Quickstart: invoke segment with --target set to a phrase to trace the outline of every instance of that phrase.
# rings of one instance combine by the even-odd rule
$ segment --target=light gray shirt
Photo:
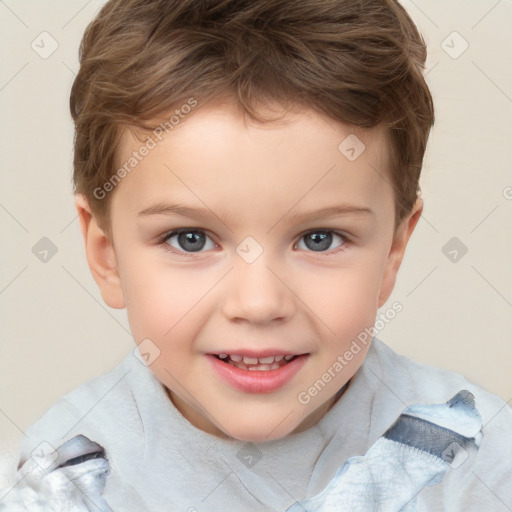
[[[107,374],[95,378],[64,396],[28,429],[21,449],[20,466],[43,440],[55,448],[76,435],[82,434],[105,448],[111,469],[103,496],[114,512],[157,512],[161,511],[212,512],[231,510],[239,512],[283,512],[295,502],[318,494],[326,487],[340,466],[350,457],[364,455],[369,448],[394,422],[406,406],[417,403],[444,403],[462,389],[467,389],[475,396],[476,406],[483,418],[483,440],[477,455],[457,467],[449,469],[442,483],[424,489],[418,497],[418,511],[477,512],[510,512],[512,508],[512,409],[498,397],[469,382],[458,374],[414,362],[396,353],[375,337],[363,364],[340,399],[316,425],[304,431],[273,441],[258,443],[224,439],[201,431],[187,421],[168,398],[162,385],[149,369],[130,352],[122,362]]]

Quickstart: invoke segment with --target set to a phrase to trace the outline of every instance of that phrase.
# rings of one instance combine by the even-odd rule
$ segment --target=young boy
[[[48,447],[61,448],[53,468],[77,466],[102,455],[109,465],[102,496],[107,511],[283,511],[304,500],[301,510],[369,510],[360,503],[372,501],[372,510],[512,511],[512,411],[502,400],[453,373],[418,364],[395,353],[372,335],[379,307],[390,318],[402,309],[400,303],[387,304],[410,237],[423,211],[418,186],[422,161],[434,115],[432,99],[422,74],[426,53],[424,42],[404,9],[395,0],[222,0],[110,0],[85,32],[80,51],[80,69],[72,88],[70,107],[76,125],[74,171],[76,201],[89,266],[107,306],[126,309],[136,347],[119,366],[66,395],[26,432],[19,467]],[[366,465],[384,439],[412,450],[357,489],[358,476],[339,499],[317,507],[307,502],[350,473],[344,463]],[[443,467],[439,477],[428,476],[401,504],[394,500],[397,479],[407,489],[420,465],[418,454],[433,456]],[[407,431],[401,412],[413,404],[441,404],[458,397],[439,409],[417,409],[405,415],[420,422]],[[90,442],[64,458],[70,439]],[[467,416],[449,416],[461,403]]]

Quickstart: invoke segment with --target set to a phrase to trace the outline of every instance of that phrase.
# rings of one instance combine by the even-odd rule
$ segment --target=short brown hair
[[[80,47],[80,68],[71,90],[70,107],[75,126],[74,153],[74,191],[88,198],[93,213],[102,227],[109,232],[109,197],[98,197],[97,191],[113,177],[120,164],[118,152],[122,135],[127,128],[155,129],[149,121],[194,99],[202,104],[228,94],[254,120],[264,122],[255,106],[266,102],[307,106],[337,121],[364,128],[385,124],[389,149],[388,162],[395,202],[395,228],[412,208],[419,192],[419,178],[429,133],[434,121],[433,101],[423,75],[427,46],[405,9],[395,0],[109,0],[86,29]]]

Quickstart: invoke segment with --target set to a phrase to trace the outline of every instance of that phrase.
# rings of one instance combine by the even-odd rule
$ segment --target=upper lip
[[[301,355],[305,355],[307,353],[302,353],[286,351],[281,349],[273,349],[271,348],[263,350],[256,350],[246,349],[236,348],[238,349],[228,350],[228,349],[219,351],[209,352],[210,355],[221,355],[219,354],[236,355],[245,356],[251,358],[263,358],[273,356]]]

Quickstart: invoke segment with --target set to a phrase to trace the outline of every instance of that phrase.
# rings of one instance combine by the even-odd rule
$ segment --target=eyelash
[[[189,252],[177,250],[166,242],[171,238],[182,233],[198,232],[207,235],[203,229],[197,228],[178,228],[164,234],[157,240],[157,245],[162,246],[163,249],[177,255],[187,257],[196,254],[200,254],[205,251]],[[317,233],[330,233],[336,235],[341,239],[342,243],[339,247],[326,251],[314,251],[310,250],[306,251],[315,254],[321,254],[332,255],[345,250],[348,244],[350,244],[350,239],[343,233],[336,230],[328,229],[314,229],[302,233],[299,237],[299,241],[308,234]]]

